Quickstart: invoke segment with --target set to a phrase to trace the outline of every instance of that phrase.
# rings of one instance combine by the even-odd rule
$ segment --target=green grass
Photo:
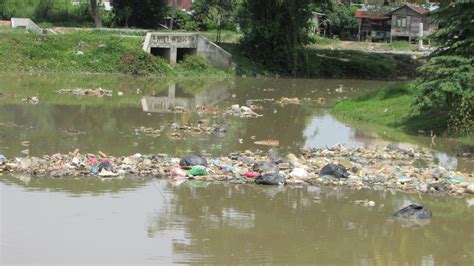
[[[415,142],[412,140],[420,136],[428,137],[432,132],[442,137],[445,129],[446,114],[440,113],[431,113],[410,115],[411,105],[417,93],[403,82],[386,87],[379,91],[352,99],[344,100],[338,103],[333,107],[332,112],[339,119],[344,122],[360,128],[369,129],[396,140],[400,141]],[[470,146],[474,146],[474,137],[472,135],[452,140]]]
[[[313,41],[314,42],[307,47],[321,49],[351,50],[363,51],[370,52],[374,51],[397,52],[409,52],[416,51],[418,45],[408,43],[407,41],[396,41],[385,43],[376,43],[365,41],[361,42],[353,41],[341,41],[338,39],[332,39],[319,36],[312,37]]]
[[[385,54],[351,50],[336,50],[324,49],[306,48],[300,52],[300,64],[298,68],[300,77],[311,78],[353,78],[376,79],[381,79],[390,80],[412,78],[415,74],[415,70],[419,63],[407,55]]]
[[[394,42],[387,43],[383,43],[381,46],[381,48],[385,50],[400,51],[413,51],[417,49],[417,46],[406,41],[392,41]]]
[[[5,32],[0,32],[0,68],[2,72],[52,72],[75,73],[119,73],[133,75],[173,76],[183,74],[183,71],[174,71],[172,67],[161,58],[153,56],[142,51],[142,38],[121,37],[109,34],[103,34],[99,31],[81,32],[53,35],[40,35],[19,31],[12,30]],[[208,75],[226,76],[227,72],[210,67],[204,74]],[[203,74],[201,70],[186,68],[186,74]]]
[[[141,50],[143,39],[140,31],[114,31],[92,30],[53,35],[38,35],[29,33],[22,30],[0,31],[0,72],[51,72],[74,73],[119,73],[133,75],[181,76],[228,76],[232,74],[240,76],[271,76],[278,74],[285,77],[289,73],[274,73],[269,68],[257,63],[250,58],[243,56],[237,43],[221,43],[222,47],[233,55],[236,66],[233,73],[219,70],[212,67],[206,67],[205,71],[197,65],[189,64],[185,67],[179,65],[173,68],[161,58],[150,55]],[[297,76],[303,78],[356,78],[389,80],[404,77],[409,78],[414,75],[417,62],[405,55],[381,54],[370,53],[361,51],[343,50],[317,49],[308,47],[300,51],[300,63]],[[234,31],[228,33],[235,37]]]
[[[261,64],[257,63],[243,55],[242,55],[241,51],[238,46],[238,44],[232,43],[221,43],[220,46],[227,51],[232,54],[235,65],[236,65],[235,70],[235,74],[238,76],[254,76],[259,75],[266,76],[275,75],[266,69],[267,68]]]
[[[415,70],[419,63],[407,55],[372,53],[362,51],[350,50],[342,50],[320,49],[307,47],[300,50],[300,56],[297,77],[302,78],[345,78],[374,79],[391,80],[412,78],[415,74]],[[237,44],[229,43],[222,43],[221,46],[233,55],[233,58],[236,65],[235,73],[239,76],[254,76],[258,75],[267,76],[278,74],[285,77],[288,73],[276,73],[250,59],[242,54]]]
[[[222,30],[221,33],[221,42],[224,43],[237,43],[239,40],[243,35],[240,33],[232,31],[226,30]],[[197,33],[201,34],[207,38],[211,41],[214,42],[216,41],[217,31],[215,30],[210,30],[212,31],[203,32],[199,32]]]

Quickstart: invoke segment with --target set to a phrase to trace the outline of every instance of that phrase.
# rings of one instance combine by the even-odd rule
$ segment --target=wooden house
[[[312,35],[318,35],[325,36],[328,32],[329,24],[329,20],[327,15],[323,13],[316,12],[312,12],[311,20],[310,33]]]
[[[357,38],[360,41],[387,41],[390,37],[390,17],[379,12],[368,11],[360,10],[356,10],[354,17],[359,20],[359,30]]]
[[[387,14],[391,17],[391,24],[390,39],[408,39],[410,43],[412,39],[417,39],[420,35],[420,23],[423,23],[423,37],[431,34],[437,30],[437,25],[432,24],[431,21],[432,18],[428,16],[429,10],[423,7],[415,6],[410,5],[406,4],[394,10]]]

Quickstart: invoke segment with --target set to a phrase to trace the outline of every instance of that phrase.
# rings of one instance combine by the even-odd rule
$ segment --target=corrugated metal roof
[[[357,18],[363,18],[375,20],[381,20],[389,18],[387,17],[383,14],[370,12],[361,10],[356,10],[354,17]]]

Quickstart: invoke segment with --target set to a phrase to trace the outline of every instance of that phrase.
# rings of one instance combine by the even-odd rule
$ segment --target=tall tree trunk
[[[98,27],[102,27],[102,23],[100,15],[99,8],[97,4],[97,0],[90,0],[91,9],[92,13],[94,19],[95,27],[100,28]]]

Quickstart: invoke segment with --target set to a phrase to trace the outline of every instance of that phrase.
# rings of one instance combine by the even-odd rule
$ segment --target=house
[[[386,15],[382,12],[363,10],[356,10],[354,17],[359,20],[359,30],[357,38],[360,41],[387,41],[390,37],[390,17]]]
[[[315,12],[313,10],[311,18],[310,34],[312,35],[316,35],[314,34],[325,36],[327,33],[329,25],[329,20],[327,15],[323,13]]]
[[[190,11],[191,3],[192,5],[192,0],[168,0],[168,4],[169,6],[173,6],[178,8],[182,10],[183,11],[188,12]]]
[[[431,34],[437,30],[437,25],[431,23],[432,18],[428,16],[429,10],[423,7],[406,4],[392,11],[387,14],[391,17],[391,24],[390,39],[408,39],[409,43],[413,39],[419,38],[420,34],[420,22],[422,25],[423,37]]]

